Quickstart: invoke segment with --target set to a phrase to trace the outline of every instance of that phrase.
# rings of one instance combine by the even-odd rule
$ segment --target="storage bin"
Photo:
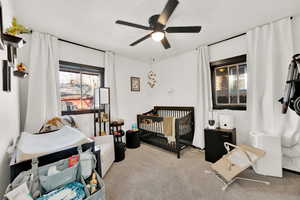
[[[65,159],[39,168],[39,177],[40,183],[45,192],[49,192],[54,190],[59,187],[75,181],[76,181],[78,172],[78,170],[79,166],[77,162],[73,167],[68,168],[68,164],[69,160]],[[56,168],[59,172],[53,175],[47,176],[49,168],[55,166]]]
[[[103,181],[95,169],[95,163],[96,161],[93,153],[89,151],[90,157],[92,164],[93,169],[92,170],[93,173],[96,173],[96,177],[99,185],[99,190],[92,194],[90,194],[89,190],[85,181],[81,173],[82,170],[80,162],[76,163],[73,167],[68,168],[68,159],[64,159],[59,161],[42,167],[38,167],[38,162],[36,161],[32,163],[32,170],[25,171],[18,175],[14,181],[7,188],[6,193],[16,188],[23,183],[26,182],[32,195],[37,192],[42,195],[52,191],[65,185],[72,182],[76,181],[80,182],[85,186],[84,189],[86,196],[84,200],[105,200],[105,186]],[[54,175],[48,176],[48,171],[51,166],[55,166],[60,172]],[[81,148],[78,149],[79,153],[82,154]],[[42,188],[41,194],[39,191],[39,188]],[[34,180],[30,180],[34,177]],[[5,197],[4,200],[8,200]],[[33,197],[37,198],[38,196]],[[87,160],[84,161],[88,162]]]
[[[90,194],[90,192],[88,188],[87,189],[87,184],[83,178],[84,177],[81,177],[81,181],[84,185],[85,186],[86,196],[85,200],[105,200],[105,185],[102,179],[95,170],[92,172],[96,173],[97,183],[98,181],[98,186],[100,189],[94,193],[92,194]]]

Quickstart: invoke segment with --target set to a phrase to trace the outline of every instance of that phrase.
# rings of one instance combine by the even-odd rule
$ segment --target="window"
[[[247,72],[246,55],[236,57],[214,62],[211,63],[212,85],[213,109],[223,109],[242,110],[246,110],[247,96]]]
[[[94,112],[93,108],[93,104],[94,88],[100,87],[104,87],[104,70],[103,68],[85,65],[73,63],[62,61],[60,61],[60,70],[59,74],[60,84],[60,91],[62,115],[71,114],[77,114],[90,113]]]

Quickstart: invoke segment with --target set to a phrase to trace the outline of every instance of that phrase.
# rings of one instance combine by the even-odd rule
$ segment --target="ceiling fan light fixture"
[[[151,36],[153,40],[158,42],[162,40],[165,36],[165,34],[164,33],[160,31],[157,31],[153,33],[152,32]]]

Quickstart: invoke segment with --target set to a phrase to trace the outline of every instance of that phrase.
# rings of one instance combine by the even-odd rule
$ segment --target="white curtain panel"
[[[292,27],[291,20],[288,18],[256,28],[247,32],[248,50],[248,103],[247,107],[250,113],[251,125],[251,131],[259,131],[272,136],[278,136],[282,138],[282,145],[286,147],[292,147],[299,142],[300,127],[299,118],[295,113],[290,111],[285,115],[281,113],[281,105],[278,101],[283,95],[284,88],[288,71],[288,67],[293,55],[293,46]]]
[[[106,53],[105,51],[105,87],[109,87],[110,89],[110,93],[111,111],[111,116],[112,120],[118,119],[119,117],[119,111],[118,102],[117,91],[116,78],[115,59],[115,54],[112,52],[107,51]]]
[[[31,40],[29,63],[28,91],[27,104],[25,122],[25,131],[32,133],[37,132],[45,121],[60,115],[59,73],[58,43],[57,38],[47,34],[37,32],[33,32]]]
[[[208,48],[207,46],[203,46],[198,48],[197,53],[197,95],[197,100],[195,110],[195,132],[193,144],[195,146],[203,149],[205,147],[204,138],[204,130],[208,125],[209,115],[209,111],[211,111],[212,107],[211,86],[209,57]]]

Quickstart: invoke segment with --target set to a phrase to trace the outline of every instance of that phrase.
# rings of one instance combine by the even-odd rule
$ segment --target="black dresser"
[[[214,163],[224,156],[227,152],[224,146],[224,142],[228,142],[234,144],[236,144],[236,129],[229,129],[231,130],[223,129],[206,129],[204,130],[205,134],[205,159],[206,161]]]

